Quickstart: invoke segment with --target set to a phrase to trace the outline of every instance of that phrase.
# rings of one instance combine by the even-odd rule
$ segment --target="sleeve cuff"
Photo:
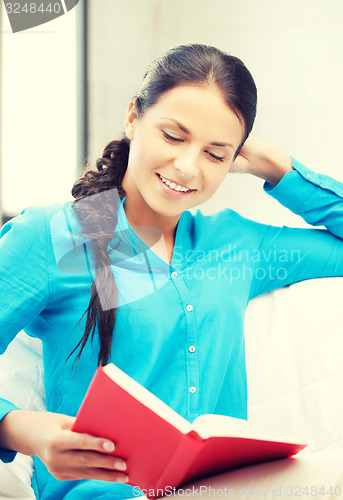
[[[2,420],[10,411],[19,409],[19,408],[15,406],[15,405],[1,398],[0,399],[0,420]],[[13,461],[16,455],[16,451],[2,448],[0,448],[0,460],[4,462],[4,463],[8,463]]]
[[[318,187],[332,193],[338,197],[343,198],[343,184],[335,179],[329,176],[312,171],[292,157],[292,165],[294,169],[287,172],[275,187],[266,180],[263,186],[264,191],[289,209],[296,213],[300,213],[306,210],[309,201],[313,195],[316,195]]]

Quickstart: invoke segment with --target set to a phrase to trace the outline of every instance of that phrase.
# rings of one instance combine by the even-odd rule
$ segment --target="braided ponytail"
[[[111,350],[113,329],[116,316],[117,308],[100,302],[100,297],[110,297],[117,303],[118,292],[114,277],[110,267],[111,262],[108,251],[108,244],[113,237],[115,228],[117,224],[117,208],[111,196],[106,196],[106,191],[116,188],[121,199],[126,195],[122,185],[122,181],[127,168],[130,144],[129,140],[125,137],[120,140],[111,141],[106,146],[101,157],[96,162],[97,171],[87,170],[73,185],[72,194],[75,199],[72,207],[80,223],[83,227],[82,235],[93,242],[95,249],[95,278],[91,286],[91,298],[87,309],[80,320],[86,315],[86,324],[83,336],[69,357],[80,347],[77,360],[79,360],[88,339],[94,337],[96,327],[98,327],[100,346],[98,357],[98,365],[107,365]],[[95,196],[90,201],[86,198],[104,192],[98,205],[94,203]],[[101,293],[106,287],[106,293]],[[82,199],[82,205],[78,203]]]

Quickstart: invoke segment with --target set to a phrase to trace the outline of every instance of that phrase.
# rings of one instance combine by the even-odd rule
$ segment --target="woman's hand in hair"
[[[281,180],[285,173],[293,169],[290,156],[281,149],[273,145],[251,136],[245,141],[245,142],[240,152],[230,169],[230,172],[237,173],[248,173],[254,175],[263,179],[275,186]]]
[[[66,415],[44,412],[14,410],[5,416],[0,425],[2,447],[12,449],[28,455],[37,455],[46,466],[49,472],[59,480],[93,479],[114,482],[127,482],[126,472],[121,472],[121,466],[125,466],[125,462],[122,458],[113,455],[115,447],[113,442],[103,438],[71,431],[75,418]]]

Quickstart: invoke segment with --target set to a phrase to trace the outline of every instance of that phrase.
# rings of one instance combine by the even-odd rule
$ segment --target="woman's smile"
[[[158,173],[155,175],[157,176],[158,184],[160,188],[167,196],[170,196],[176,199],[182,199],[188,196],[197,189],[192,189],[182,184],[179,184],[172,180],[164,177]]]

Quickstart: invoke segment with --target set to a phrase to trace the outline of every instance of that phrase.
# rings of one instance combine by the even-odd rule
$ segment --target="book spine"
[[[192,431],[185,435],[184,435],[166,466],[157,480],[153,489],[154,495],[147,495],[148,498],[155,498],[161,495],[161,490],[165,491],[167,487],[172,488],[179,486],[186,475],[187,471],[203,446],[205,442],[195,431]]]

